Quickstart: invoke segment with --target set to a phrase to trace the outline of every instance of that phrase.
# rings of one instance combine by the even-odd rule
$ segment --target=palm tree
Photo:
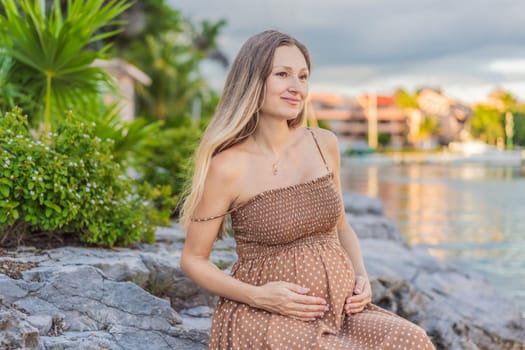
[[[408,141],[413,144],[415,144],[419,141],[420,135],[420,127],[423,120],[423,116],[419,107],[417,100],[417,94],[411,94],[403,89],[399,89],[394,93],[394,98],[398,107],[405,111],[408,116],[409,124],[409,130]]]
[[[101,83],[108,88],[111,84],[105,73],[91,65],[96,58],[102,58],[109,48],[109,44],[97,51],[87,49],[88,45],[115,35],[119,29],[103,32],[98,31],[109,25],[115,25],[115,18],[131,5],[125,0],[67,0],[65,15],[58,0],[54,0],[49,13],[42,9],[39,0],[0,0],[5,14],[0,13],[0,46],[3,50],[0,55],[12,57],[14,63],[10,76],[19,83],[23,84],[22,89],[26,95],[33,96],[37,102],[34,117],[42,116],[46,133],[50,131],[52,126],[51,115],[53,109],[62,110],[72,108],[72,103],[79,109],[83,105],[89,105],[100,98]]]

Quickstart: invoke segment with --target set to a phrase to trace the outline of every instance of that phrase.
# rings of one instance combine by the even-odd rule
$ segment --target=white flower
[[[39,173],[36,169],[34,172],[37,176]]]
[[[9,163],[5,163],[4,166],[4,168],[9,168]]]
[[[41,177],[39,177],[39,181],[41,181],[42,183],[43,179],[42,177]]]
[[[88,188],[86,188],[86,192],[88,192],[89,194],[90,190],[89,188]]]
[[[33,181],[36,181],[36,177],[34,175],[32,178]]]
[[[34,191],[30,191],[30,195],[32,196],[36,193]]]
[[[29,155],[27,158],[28,161],[31,161],[32,159],[31,155],[30,157]]]
[[[30,144],[29,143],[28,148],[32,148],[32,144]]]
[[[91,204],[95,205],[97,203],[93,200],[91,200]]]

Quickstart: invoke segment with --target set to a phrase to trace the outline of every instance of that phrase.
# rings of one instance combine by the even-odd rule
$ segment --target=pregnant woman
[[[183,271],[197,283],[221,297],[214,312],[208,349],[240,350],[255,349],[435,349],[424,330],[394,314],[371,304],[371,290],[357,238],[345,218],[340,183],[339,149],[335,135],[324,129],[303,127],[311,66],[308,50],[294,38],[276,31],[265,31],[252,37],[243,45],[230,70],[219,104],[196,153],[191,192],[185,200],[181,221],[188,234],[180,261]],[[224,235],[223,225],[226,215],[230,215],[239,257],[228,276],[208,260],[214,241]]]

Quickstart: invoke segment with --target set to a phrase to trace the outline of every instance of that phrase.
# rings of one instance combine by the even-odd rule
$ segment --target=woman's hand
[[[368,305],[371,301],[371,296],[372,296],[370,284],[367,277],[359,275],[356,278],[353,294],[346,299],[344,309],[346,314],[349,315],[363,311],[366,305]]]
[[[323,316],[328,309],[326,301],[322,298],[307,295],[310,289],[288,282],[275,281],[258,287],[258,293],[253,298],[253,302],[252,306],[260,308],[270,312],[288,316],[297,319],[304,321],[311,321]]]

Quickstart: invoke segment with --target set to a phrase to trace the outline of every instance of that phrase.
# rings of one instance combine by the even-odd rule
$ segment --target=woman
[[[338,143],[330,131],[300,127],[304,120],[310,70],[310,57],[306,48],[294,38],[276,31],[266,31],[252,37],[244,44],[230,70],[220,102],[196,153],[192,190],[183,207],[182,222],[188,233],[181,259],[181,267],[185,273],[201,286],[221,296],[214,314],[208,349],[433,349],[432,344],[421,328],[371,304],[371,290],[356,236],[345,219],[341,196]],[[232,268],[231,277],[225,274],[208,260],[216,236],[222,236],[224,216],[231,215],[239,259]]]

